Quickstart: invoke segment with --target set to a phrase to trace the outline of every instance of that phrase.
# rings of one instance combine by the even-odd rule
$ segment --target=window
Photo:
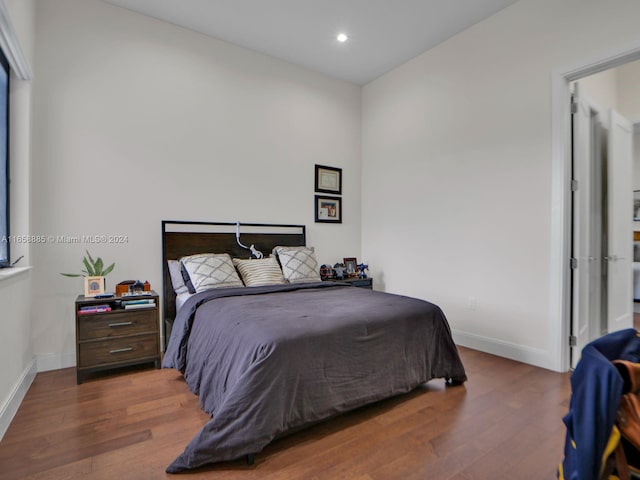
[[[9,127],[9,66],[7,60],[1,50],[0,52],[0,162],[0,267],[8,266],[10,262],[9,221],[9,153],[8,149]]]

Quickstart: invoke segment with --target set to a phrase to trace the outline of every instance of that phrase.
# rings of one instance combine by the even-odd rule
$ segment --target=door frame
[[[640,59],[640,38],[632,44],[567,67],[554,69],[551,74],[552,114],[551,146],[552,150],[551,175],[551,203],[550,294],[549,301],[550,313],[549,317],[550,347],[551,357],[554,361],[553,369],[562,372],[570,370],[570,356],[569,337],[571,321],[571,271],[570,264],[571,242],[571,124],[569,83],[584,77]]]

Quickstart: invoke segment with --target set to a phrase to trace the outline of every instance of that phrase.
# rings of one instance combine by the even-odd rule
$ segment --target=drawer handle
[[[133,349],[132,347],[129,347],[125,348],[117,349],[109,351],[110,354],[120,353],[125,352],[132,351]]]
[[[122,322],[114,323],[109,324],[109,327],[115,327],[132,325],[134,323],[130,321],[126,322]]]

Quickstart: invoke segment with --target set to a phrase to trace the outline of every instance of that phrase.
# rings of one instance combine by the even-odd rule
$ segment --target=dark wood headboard
[[[175,221],[163,220],[162,226],[163,313],[165,330],[165,346],[168,341],[168,334],[167,327],[172,325],[176,313],[175,296],[170,277],[167,260],[178,260],[184,256],[202,253],[227,253],[236,258],[249,258],[250,252],[237,244],[236,237],[236,223],[203,222],[187,221]],[[240,223],[240,241],[248,247],[253,245],[267,257],[275,246],[306,246],[306,234],[304,225],[263,224],[246,223]]]

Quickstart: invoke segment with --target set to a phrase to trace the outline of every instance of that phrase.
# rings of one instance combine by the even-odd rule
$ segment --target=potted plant
[[[61,273],[61,275],[69,277],[84,277],[85,291],[85,296],[93,296],[105,292],[105,277],[115,268],[115,262],[105,268],[103,260],[99,257],[94,260],[87,249],[83,262],[85,269],[81,270],[82,273],[77,274],[67,273]]]

